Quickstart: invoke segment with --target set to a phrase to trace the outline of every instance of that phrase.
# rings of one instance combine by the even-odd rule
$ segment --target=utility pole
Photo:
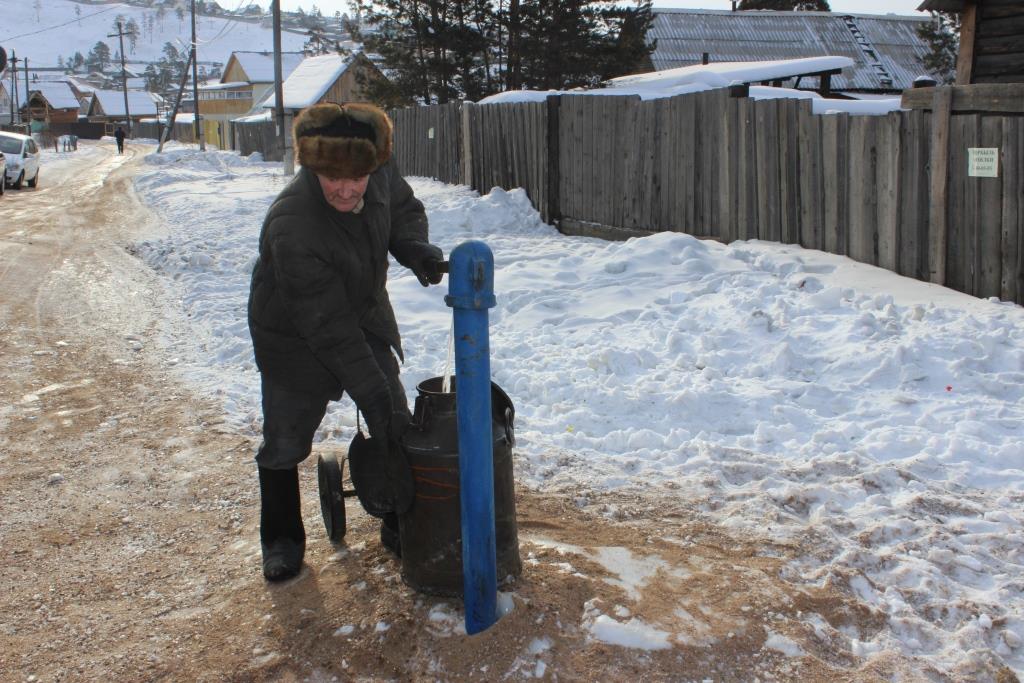
[[[10,122],[12,126],[15,124],[15,113],[17,109],[17,64],[20,60],[16,56],[16,52],[12,51],[12,55],[10,60],[11,70],[11,105]]]
[[[273,0],[272,4],[273,16],[274,73],[275,81],[275,117],[278,142],[283,154],[283,171],[285,175],[294,175],[294,161],[291,144],[291,138],[284,112],[283,99],[283,80],[281,34],[281,21],[280,0]]]
[[[28,105],[30,97],[29,83],[28,58],[23,58],[24,65],[25,87],[25,98],[26,106]]]
[[[191,54],[194,108],[194,118],[196,133],[200,147],[200,151],[206,151],[204,130],[200,120],[197,75],[197,46],[195,0],[191,0]]]
[[[126,79],[125,54],[123,40],[124,33],[121,22],[119,20],[116,22],[117,30],[117,34],[107,34],[107,37],[118,37],[120,46],[120,58],[122,70],[121,75],[126,122],[128,129],[128,133],[130,136],[132,128],[129,108]]]
[[[176,118],[187,82],[192,58],[194,56],[194,52],[190,50],[189,61],[183,70],[179,86],[178,91],[168,124],[165,127],[157,151],[162,152],[163,147],[169,137],[172,130],[176,124]]]

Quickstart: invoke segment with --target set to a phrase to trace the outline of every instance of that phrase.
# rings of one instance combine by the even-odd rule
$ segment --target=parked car
[[[23,183],[27,183],[29,187],[36,187],[39,179],[40,165],[40,151],[33,139],[29,136],[7,132],[0,132],[0,151],[6,158],[6,168],[5,175],[6,183],[15,189],[21,189]]]

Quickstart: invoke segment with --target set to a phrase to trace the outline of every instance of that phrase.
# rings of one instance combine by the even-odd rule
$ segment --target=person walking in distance
[[[116,140],[118,151],[119,154],[123,154],[124,146],[124,141],[126,136],[125,132],[121,126],[118,126],[115,131],[114,136]]]
[[[413,272],[424,287],[442,280],[443,251],[429,242],[425,210],[392,160],[392,123],[384,111],[370,104],[317,104],[300,112],[295,121],[293,134],[299,171],[275,199],[265,217],[259,240],[259,255],[252,273],[247,315],[256,363],[261,375],[263,439],[256,455],[261,498],[260,529],[264,577],[270,581],[286,580],[300,572],[305,548],[297,466],[311,453],[312,440],[330,402],[349,394],[364,417],[373,451],[368,463],[397,512],[412,503],[412,477],[400,448],[395,448],[411,418],[395,355],[403,359],[399,330],[387,292],[388,254]],[[385,546],[399,554],[396,513],[384,512],[380,537]]]

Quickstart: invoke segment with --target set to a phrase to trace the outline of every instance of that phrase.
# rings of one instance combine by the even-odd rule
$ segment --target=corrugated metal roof
[[[659,41],[651,59],[655,69],[662,70],[700,63],[703,53],[707,52],[713,62],[793,59],[831,55],[850,57],[855,65],[832,79],[832,89],[840,90],[898,91],[912,87],[913,79],[926,72],[918,59],[929,51],[915,30],[929,18],[812,12],[684,10],[657,10],[647,38]]]

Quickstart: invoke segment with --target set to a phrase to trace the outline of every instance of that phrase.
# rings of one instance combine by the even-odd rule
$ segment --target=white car
[[[24,182],[30,187],[36,187],[39,179],[40,165],[40,151],[33,139],[29,136],[6,132],[0,132],[0,151],[6,158],[6,170],[5,174],[6,184],[16,189],[21,189]]]

